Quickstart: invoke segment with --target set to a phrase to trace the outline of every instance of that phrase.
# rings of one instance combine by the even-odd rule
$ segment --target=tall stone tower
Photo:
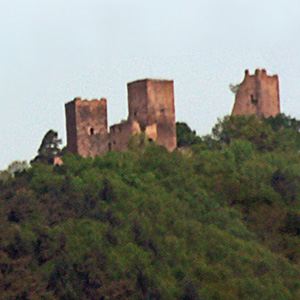
[[[173,81],[163,80],[144,79],[129,83],[127,84],[128,92],[128,105],[129,115],[127,120],[110,127],[109,140],[109,149],[116,150],[123,150],[127,149],[127,144],[128,138],[134,134],[144,132],[150,140],[156,141],[158,145],[165,146],[169,151],[173,151],[177,146],[176,137],[175,108],[174,101],[174,92]]]
[[[67,142],[67,149],[74,154],[78,154],[84,157],[88,156],[93,157],[97,155],[102,155],[106,153],[108,149],[107,113],[107,106],[106,99],[99,100],[95,99],[91,101],[83,100],[79,98],[75,98],[73,101],[66,103],[65,107],[66,111]]]
[[[149,138],[157,142],[157,144],[165,146],[170,152],[176,148],[176,129],[175,116],[174,93],[174,86],[173,81],[165,80],[144,79],[144,80],[135,81],[128,84],[128,104],[129,114],[128,121],[135,121],[140,125],[141,131],[145,132]]]
[[[245,71],[245,77],[243,81],[240,85],[237,91],[233,108],[232,113],[233,116],[238,115],[244,115],[248,116],[254,114],[265,117],[275,116],[280,113],[279,83],[278,76],[276,75],[272,76],[268,76],[266,70],[261,70],[257,69],[254,75],[250,75],[248,70]]]

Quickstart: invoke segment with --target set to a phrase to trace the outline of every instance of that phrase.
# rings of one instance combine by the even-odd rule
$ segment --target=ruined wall
[[[97,99],[91,101],[83,100],[76,98],[65,105],[66,111],[67,139],[67,149],[73,153],[81,155],[85,157],[89,156],[92,157],[105,154],[108,150],[107,114],[107,106],[106,99],[97,100]]]
[[[151,139],[155,140],[158,144],[166,147],[169,151],[173,151],[176,147],[176,130],[175,115],[174,92],[174,88],[173,81],[144,79],[137,81],[128,84],[128,98],[129,120],[133,121],[134,120],[138,122],[142,131],[146,133]]]
[[[234,106],[232,112],[232,116],[239,115],[244,115],[248,116],[254,114],[265,117],[274,116],[280,113],[279,85],[278,75],[268,76],[265,70],[259,70],[257,69],[254,75],[250,75],[248,70],[245,71],[245,77],[238,90],[236,96]]]
[[[135,134],[140,133],[141,131],[139,124],[135,121],[127,121],[114,125],[110,127],[109,140],[108,149],[111,150],[115,150],[119,151],[126,150],[127,148],[128,139]]]

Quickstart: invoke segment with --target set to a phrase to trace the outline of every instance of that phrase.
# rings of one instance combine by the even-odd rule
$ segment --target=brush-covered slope
[[[277,128],[256,119],[226,119],[215,127],[215,136],[200,139],[190,148],[169,153],[164,148],[153,145],[141,145],[141,137],[135,137],[128,152],[121,153],[111,152],[106,156],[89,159],[68,155],[64,156],[64,166],[54,166],[35,164],[28,170],[0,184],[0,299],[208,299],[258,299],[300,299],[300,249],[299,242],[300,232],[299,187],[300,164],[298,138],[298,129],[287,125]],[[245,129],[240,136],[235,136],[241,128]]]

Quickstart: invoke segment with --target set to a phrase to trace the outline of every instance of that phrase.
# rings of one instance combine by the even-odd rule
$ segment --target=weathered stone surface
[[[232,112],[232,116],[239,115],[244,115],[248,116],[254,114],[266,117],[275,116],[280,113],[279,85],[278,75],[268,76],[265,69],[261,70],[257,69],[254,75],[250,75],[248,70],[245,71],[245,77],[243,81],[238,89],[235,100],[234,106]]]
[[[106,99],[99,100],[95,99],[91,101],[83,100],[79,98],[76,98],[65,105],[66,111],[67,139],[67,149],[73,153],[81,155],[85,157],[94,157],[97,155],[102,155],[106,153],[108,149],[107,113],[107,106]]]
[[[135,134],[137,134],[141,132],[140,126],[139,125],[137,121],[127,121],[114,125],[110,127],[109,140],[109,144],[108,146],[109,150],[116,150],[120,151],[128,149],[127,148],[127,143],[129,138]]]
[[[174,92],[174,88],[173,81],[165,80],[159,80],[146,79],[137,81],[128,84],[128,101],[129,115],[128,119],[137,121],[140,125],[141,131],[146,132],[146,134],[160,145],[165,146],[169,151],[173,151],[176,147],[176,130],[175,115]]]

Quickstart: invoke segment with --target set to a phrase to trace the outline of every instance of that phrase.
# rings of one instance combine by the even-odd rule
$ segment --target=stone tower
[[[129,83],[127,84],[128,92],[128,107],[129,113],[128,120],[119,124],[114,125],[110,127],[110,141],[109,145],[110,149],[121,150],[125,150],[127,147],[127,141],[129,137],[136,133],[143,132],[148,136],[149,140],[156,141],[158,145],[165,146],[169,151],[173,151],[176,147],[176,128],[175,117],[174,90],[173,81],[163,80],[144,79]]]
[[[107,106],[106,99],[99,100],[95,99],[91,101],[83,100],[79,98],[75,98],[73,101],[66,103],[65,107],[66,111],[67,142],[67,149],[74,154],[78,154],[84,157],[94,157],[97,155],[102,155],[106,153],[108,149],[107,115]]]
[[[240,85],[237,91],[233,108],[232,113],[233,116],[238,115],[244,115],[248,116],[254,114],[265,117],[275,116],[280,113],[279,85],[278,75],[268,76],[265,69],[261,70],[257,69],[254,75],[250,75],[248,70],[245,71],[245,77],[243,81]]]

